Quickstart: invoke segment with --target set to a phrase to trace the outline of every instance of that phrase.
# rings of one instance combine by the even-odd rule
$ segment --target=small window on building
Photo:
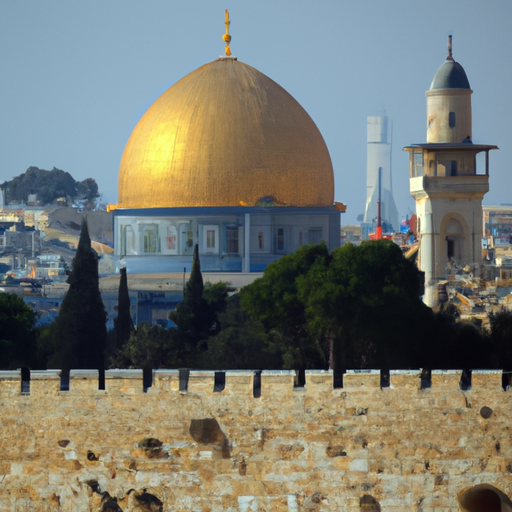
[[[226,229],[226,237],[227,253],[239,253],[239,231],[237,226],[228,226]]]
[[[212,225],[208,226],[203,226],[203,245],[205,253],[218,253],[219,249],[219,242],[218,237],[219,227]]]
[[[264,250],[264,233],[261,231],[259,231],[258,234],[258,249],[260,250]]]
[[[449,112],[449,126],[450,128],[454,128],[456,125],[456,116],[455,112]]]
[[[144,226],[143,231],[144,253],[156,253],[159,251],[158,244],[158,227],[154,225]]]
[[[457,176],[457,161],[451,161],[451,176]]]
[[[171,235],[167,237],[167,249],[171,251],[177,250],[176,249],[176,235]]]
[[[177,254],[177,232],[176,227],[172,226],[168,226],[167,228],[166,245],[166,250],[171,253],[173,254]]]
[[[285,250],[285,232],[284,228],[277,228],[276,233],[276,251],[279,252],[284,252]]]
[[[215,248],[216,244],[215,230],[213,229],[208,229],[206,232],[206,245],[207,249],[211,249]]]
[[[308,230],[308,239],[310,244],[319,244],[322,240],[322,229],[320,228],[313,228]]]

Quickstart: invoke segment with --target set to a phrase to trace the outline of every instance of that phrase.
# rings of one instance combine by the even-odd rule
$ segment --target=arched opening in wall
[[[464,232],[460,222],[454,218],[450,218],[446,224],[445,230],[446,250],[446,261],[450,264],[461,262],[463,258],[463,241],[462,241]]]
[[[512,512],[512,503],[508,496],[495,487],[489,484],[481,484],[462,490],[458,495],[459,508],[461,512]]]
[[[360,510],[364,512],[380,512],[381,510],[379,503],[375,499],[375,498],[370,495],[364,495],[360,500]]]

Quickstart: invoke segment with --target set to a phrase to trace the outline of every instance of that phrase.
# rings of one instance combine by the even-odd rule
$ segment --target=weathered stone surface
[[[422,390],[418,372],[390,372],[390,388],[381,388],[378,373],[354,373],[345,375],[344,388],[332,390],[332,373],[307,371],[305,388],[293,389],[293,372],[263,372],[260,398],[253,397],[253,372],[226,372],[226,389],[215,393],[213,372],[191,372],[188,391],[179,391],[179,376],[176,370],[155,371],[153,385],[145,394],[140,371],[115,371],[107,375],[105,389],[99,391],[96,372],[70,372],[70,391],[61,391],[58,371],[32,373],[29,394],[21,394],[20,372],[0,373],[0,405],[3,415],[0,431],[0,511],[144,511],[148,510],[210,512],[373,510],[393,511],[456,511],[462,495],[467,510],[471,510],[471,500],[507,505],[512,492],[512,391],[501,388],[499,372],[479,372],[468,390],[460,390],[460,372],[432,372],[432,386]],[[487,407],[493,414],[480,414]]]

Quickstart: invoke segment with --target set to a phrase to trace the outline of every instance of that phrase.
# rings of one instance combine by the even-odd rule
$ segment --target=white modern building
[[[380,179],[381,219],[386,224],[394,231],[399,229],[397,208],[393,197],[392,182],[392,161],[391,157],[392,141],[392,124],[387,116],[367,117],[367,195],[364,218],[364,224],[375,224],[378,214],[379,188],[379,173]]]

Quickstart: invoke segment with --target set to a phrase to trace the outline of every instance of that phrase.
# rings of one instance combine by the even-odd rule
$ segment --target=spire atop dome
[[[231,36],[229,33],[230,20],[229,19],[229,13],[227,9],[225,11],[225,24],[226,30],[224,35],[223,36],[223,40],[224,40],[226,44],[225,53],[227,57],[231,56],[230,44],[229,44],[231,40]]]
[[[452,36],[450,33],[448,36],[448,54],[446,58],[447,61],[452,61],[454,60],[452,54]]]

